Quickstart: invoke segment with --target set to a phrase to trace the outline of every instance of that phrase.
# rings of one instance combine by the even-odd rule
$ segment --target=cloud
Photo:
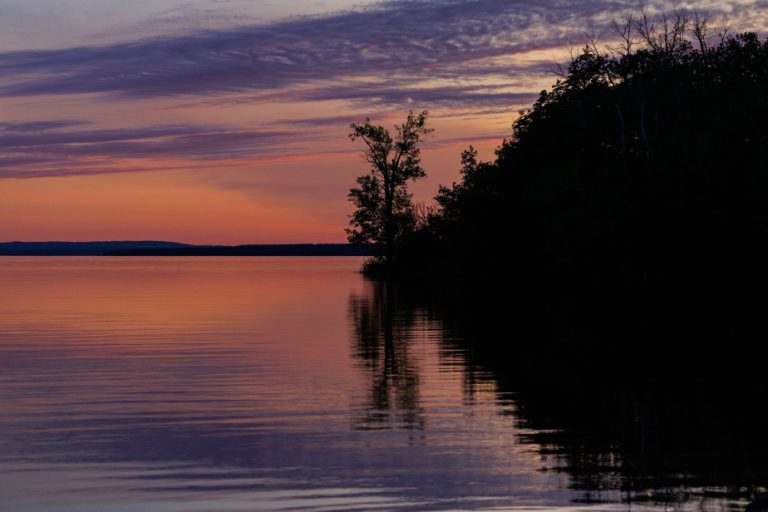
[[[165,137],[195,134],[206,129],[205,127],[182,126],[154,127],[146,127],[139,129],[98,130],[36,133],[28,133],[33,130],[27,130],[21,133],[0,134],[0,150],[11,150],[36,146],[47,146],[77,144],[90,144],[132,140],[144,140]],[[41,123],[54,126],[59,125],[66,125],[66,121],[49,121]]]
[[[326,116],[306,118],[280,119],[272,122],[269,124],[278,126],[287,125],[301,127],[311,127],[342,126],[347,127],[351,123],[366,117],[378,118],[387,115],[383,112],[371,113],[357,114],[353,113],[336,116]]]
[[[82,125],[89,124],[91,121],[83,120],[46,120],[42,121],[20,122],[0,122],[0,133],[7,132],[36,132],[52,130],[57,130]]]
[[[305,100],[347,100],[370,106],[382,107],[392,105],[425,105],[456,108],[470,105],[474,107],[491,106],[528,105],[536,99],[537,94],[529,92],[512,92],[504,91],[505,85],[493,86],[489,85],[467,86],[410,88],[393,86],[386,87],[349,85],[341,87],[337,86],[331,87],[316,88],[300,95]]]
[[[502,68],[472,65],[485,59],[511,55],[551,46],[563,47],[570,41],[600,24],[606,10],[622,11],[631,4],[617,0],[544,0],[534,3],[511,0],[455,0],[433,1],[402,0],[382,3],[373,8],[320,17],[304,17],[266,25],[252,25],[229,30],[204,31],[189,35],[176,35],[111,46],[75,48],[56,50],[0,53],[0,76],[10,77],[0,87],[0,95],[13,96],[102,92],[137,97],[213,94],[236,91],[272,90],[311,85],[315,81],[348,79],[352,77],[391,76],[422,78],[431,75],[464,79],[498,74]]]
[[[100,93],[139,98],[255,92],[289,92],[281,98],[271,96],[272,101],[285,101],[304,93],[311,98],[313,88],[365,80],[394,80],[417,85],[430,80],[510,80],[514,77],[551,72],[552,62],[515,60],[529,52],[545,49],[566,49],[569,43],[583,41],[585,32],[610,34],[610,21],[642,6],[637,0],[391,0],[367,8],[328,15],[299,17],[268,24],[248,25],[230,29],[204,30],[105,46],[0,53],[0,96],[17,96]],[[714,15],[760,9],[754,1],[727,0],[722,2],[699,0],[697,6]],[[670,1],[652,0],[645,3],[653,13],[675,7]],[[492,104],[494,97],[466,95],[466,101]]]
[[[193,161],[207,161],[210,167],[226,167],[229,162],[245,158],[262,158],[284,154],[294,144],[303,144],[322,137],[301,131],[279,130],[245,130],[219,126],[175,125],[112,130],[39,131],[34,133],[0,131],[0,177],[9,178],[55,176],[112,172],[127,172],[123,162],[149,158],[147,165],[134,165],[133,170],[156,170],[178,166],[178,158],[190,162],[189,167],[194,167]],[[65,121],[49,121],[50,126],[67,125]]]
[[[184,124],[122,129],[83,129],[89,120],[59,120],[0,123],[0,177],[45,176],[76,174],[165,168],[186,161],[224,167],[236,159],[291,157],[318,151],[313,145],[325,141],[322,128],[360,120],[359,110],[382,114],[409,107],[468,113],[507,112],[528,106],[537,98],[541,77],[551,73],[554,63],[542,57],[544,49],[563,48],[583,38],[585,31],[607,32],[611,19],[639,7],[635,0],[393,0],[368,8],[321,16],[303,16],[274,23],[159,37],[105,46],[0,53],[0,97],[103,93],[110,102],[128,98],[180,97],[173,109],[281,102],[331,102],[337,115],[269,122],[263,129],[195,124]],[[730,0],[716,4],[702,0],[713,15],[753,3]],[[657,11],[671,4],[657,0],[649,6]],[[349,115],[336,108],[338,102],[346,103]]]

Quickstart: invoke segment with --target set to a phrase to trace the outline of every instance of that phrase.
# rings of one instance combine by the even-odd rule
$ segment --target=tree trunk
[[[386,271],[388,275],[392,274],[394,255],[394,224],[393,207],[394,193],[392,185],[393,178],[390,170],[385,176],[384,184],[385,194],[385,223],[384,227],[385,235],[385,259]]]

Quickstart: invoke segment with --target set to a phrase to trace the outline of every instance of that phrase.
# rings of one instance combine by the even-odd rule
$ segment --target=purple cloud
[[[0,53],[0,97],[94,93],[132,98],[193,96],[188,105],[217,106],[241,103],[336,101],[352,102],[354,109],[381,113],[396,108],[460,109],[478,114],[515,110],[531,105],[539,92],[530,79],[551,73],[554,62],[515,57],[534,50],[567,47],[568,43],[582,39],[585,31],[608,32],[611,19],[638,8],[634,0],[437,0],[395,0],[371,8],[325,16],[303,17],[275,23],[167,36],[108,46]],[[308,143],[326,140],[318,128],[358,121],[364,116],[352,114],[271,122],[262,130],[188,124],[125,129],[82,129],[88,120],[61,120],[0,123],[0,177],[44,176],[119,171],[114,161],[144,157],[209,161],[303,153]],[[736,0],[728,0],[720,5],[726,11]],[[653,4],[657,9],[670,4],[659,0]]]
[[[115,164],[124,159],[147,158],[180,158],[203,161],[209,160],[223,161],[246,157],[262,157],[283,154],[291,144],[304,143],[318,140],[321,136],[299,131],[277,130],[246,130],[212,126],[183,125],[114,130],[46,131],[34,133],[7,133],[0,130],[0,151],[4,152],[0,160],[0,178],[18,177],[32,177],[103,173],[111,169],[121,173],[126,170]],[[51,121],[50,126],[57,126],[57,121]]]
[[[568,41],[581,38],[585,30],[601,27],[606,10],[620,12],[630,6],[631,2],[614,0],[543,0],[534,4],[511,0],[443,1],[392,1],[366,10],[321,17],[307,17],[271,24],[156,38],[128,44],[44,51],[13,52],[0,54],[0,73],[9,78],[0,87],[0,95],[15,96],[44,94],[109,93],[140,97],[282,89],[323,80],[345,80],[353,77],[396,76],[418,80],[433,76],[470,78],[499,74],[503,69],[473,65],[477,60],[505,56],[544,47],[565,46]],[[530,67],[539,71],[542,63],[533,63]]]
[[[46,120],[44,121],[18,122],[0,122],[0,133],[9,132],[34,132],[63,129],[83,125],[90,124],[90,121],[82,120]]]

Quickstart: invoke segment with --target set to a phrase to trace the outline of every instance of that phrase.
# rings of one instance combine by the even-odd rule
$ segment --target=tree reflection
[[[710,386],[650,387],[639,389],[581,385],[572,388],[563,387],[523,392],[517,395],[521,425],[532,432],[525,441],[538,445],[542,454],[553,455],[558,462],[556,470],[568,472],[572,488],[582,492],[584,501],[608,501],[639,502],[682,506],[699,503],[709,508],[728,507],[754,498],[764,491],[768,480],[768,468],[765,464],[768,451],[765,433],[768,428],[768,416],[765,412],[766,390]]]
[[[412,320],[425,311],[439,324],[442,364],[463,369],[466,406],[493,388],[500,413],[514,415],[515,425],[521,428],[520,440],[538,451],[546,469],[566,473],[582,502],[622,502],[690,508],[725,509],[745,504],[767,490],[768,480],[768,387],[763,366],[750,347],[751,333],[765,332],[760,315],[751,314],[747,307],[710,303],[686,293],[686,308],[674,299],[656,295],[568,295],[568,291],[536,298],[530,293],[523,304],[483,299],[482,293],[440,291],[432,294],[424,287],[400,285],[397,293],[380,283],[372,283],[367,298],[356,297],[351,301],[356,333],[356,354],[372,378],[370,411],[359,423],[369,426],[390,421],[393,410],[417,410],[418,378],[408,356],[408,341],[419,328]]]
[[[365,371],[369,382],[367,402],[360,417],[355,420],[355,428],[363,430],[392,428],[423,429],[424,419],[420,405],[418,369],[410,353],[410,347],[415,315],[414,308],[402,307],[398,300],[397,288],[393,283],[376,280],[367,280],[364,294],[350,296],[349,312],[354,332],[353,354]]]

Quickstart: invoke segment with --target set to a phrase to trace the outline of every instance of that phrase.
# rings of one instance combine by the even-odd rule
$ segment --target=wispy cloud
[[[0,53],[0,97],[102,93],[111,101],[165,97],[178,98],[179,109],[243,104],[306,102],[346,103],[349,114],[308,116],[302,119],[266,122],[261,129],[188,123],[120,129],[83,129],[89,120],[59,120],[0,123],[0,177],[39,176],[124,170],[120,160],[159,159],[226,161],[239,158],[264,158],[315,152],[311,145],[323,139],[322,129],[361,119],[360,111],[381,113],[406,107],[485,112],[494,109],[505,112],[532,104],[539,90],[532,77],[551,72],[554,63],[541,56],[544,49],[567,48],[568,43],[582,39],[586,31],[607,32],[611,19],[640,6],[633,0],[392,0],[373,7],[329,15],[300,17],[274,23],[166,36],[107,46]],[[715,15],[753,2],[703,0]],[[670,7],[670,3],[657,0],[651,4],[656,10]],[[135,169],[157,168],[148,164]]]
[[[126,160],[151,159],[153,165],[146,167],[141,165],[135,166],[135,171],[161,169],[180,159],[190,161],[208,161],[210,167],[226,166],[229,161],[251,157],[260,158],[281,154],[293,144],[310,142],[319,136],[297,131],[275,130],[246,130],[223,127],[188,125],[177,125],[114,130],[39,131],[34,133],[0,131],[0,150],[4,154],[0,159],[0,177],[34,177],[102,173],[112,169],[116,172],[126,172],[126,166],[121,164]],[[50,125],[67,124],[63,122],[50,121]]]
[[[24,133],[57,130],[65,128],[69,128],[81,125],[90,124],[90,121],[84,120],[45,120],[41,121],[17,122],[0,122],[0,134],[4,134],[16,132]]]
[[[5,96],[104,92],[139,97],[259,90],[311,85],[313,81],[396,75],[424,78],[432,73],[442,76],[468,78],[499,73],[499,68],[468,65],[479,60],[525,52],[543,47],[561,46],[602,23],[605,11],[626,9],[631,3],[615,0],[544,0],[534,3],[511,0],[430,1],[401,0],[382,3],[375,8],[321,17],[307,17],[266,25],[247,26],[229,30],[199,32],[191,35],[160,37],[128,44],[44,51],[0,53],[0,71],[7,78],[0,91]]]
[[[362,86],[349,85],[351,86],[318,87],[301,95],[303,100],[346,100],[378,107],[393,105],[426,104],[443,107],[464,107],[468,106],[479,107],[494,105],[514,105],[529,104],[535,99],[536,94],[529,92],[507,92],[504,85],[494,86],[487,85],[475,86],[422,87],[422,88]]]

